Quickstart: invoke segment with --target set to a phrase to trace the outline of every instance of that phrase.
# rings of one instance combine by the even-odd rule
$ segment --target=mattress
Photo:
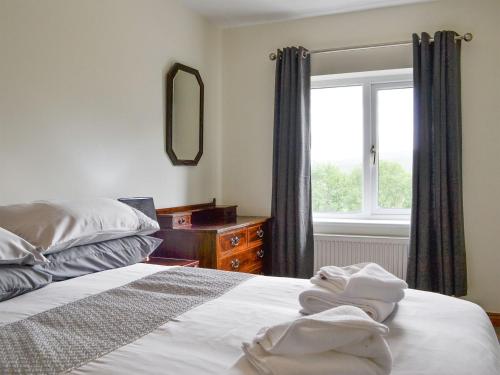
[[[241,342],[250,341],[260,328],[299,317],[298,294],[310,285],[309,280],[257,276],[245,280],[219,297],[196,306],[134,341],[72,370],[73,374],[171,374],[180,375],[203,374],[223,374],[241,357]],[[474,374],[491,375],[500,373],[500,352],[497,338],[485,312],[478,306],[470,302],[427,292],[407,290],[405,298],[399,303],[397,309],[385,322],[390,328],[388,340],[394,359],[393,374],[459,375]],[[139,279],[169,269],[160,265],[137,264],[132,266],[106,271],[52,284],[42,289],[0,303],[0,331],[5,324],[17,322],[48,310],[125,285]],[[255,375],[254,369],[249,366],[241,370],[242,375]]]

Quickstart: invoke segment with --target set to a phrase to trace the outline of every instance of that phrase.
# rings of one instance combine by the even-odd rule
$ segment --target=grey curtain
[[[413,171],[413,193],[409,260],[407,278],[410,287],[449,295],[462,296],[467,293],[467,280],[462,195],[462,158],[460,57],[460,41],[455,41],[456,32],[444,31],[435,33],[433,43],[428,34],[423,33],[420,42],[417,35],[413,34],[414,74],[414,142]]]
[[[308,278],[312,276],[314,251],[313,238],[311,194],[310,137],[310,56],[303,47],[283,48],[278,55],[276,66],[275,97],[274,141],[273,155],[273,177],[272,210],[273,221],[271,262],[273,275],[293,277]]]

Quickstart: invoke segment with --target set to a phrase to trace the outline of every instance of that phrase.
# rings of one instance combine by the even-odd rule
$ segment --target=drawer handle
[[[263,238],[264,236],[264,230],[262,229],[258,229],[256,233],[258,238]]]
[[[238,246],[240,243],[240,238],[237,236],[235,236],[230,239],[231,246],[232,245],[234,247]]]
[[[184,218],[179,218],[178,220],[178,224],[184,224],[186,223],[186,219]]]
[[[238,269],[240,265],[240,261],[238,259],[234,259],[232,260],[231,261],[231,268],[234,270],[238,270]]]
[[[258,258],[262,259],[264,256],[264,251],[265,250],[261,249],[256,252],[258,253],[256,253]]]

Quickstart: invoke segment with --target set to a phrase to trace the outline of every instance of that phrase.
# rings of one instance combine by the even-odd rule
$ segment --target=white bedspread
[[[273,325],[299,316],[298,294],[310,285],[308,280],[266,277],[256,277],[245,282],[221,297],[196,308],[159,328],[152,333],[74,371],[78,374],[171,374],[179,375],[222,374],[241,356],[241,342],[250,341],[261,327]],[[473,374],[490,375],[500,375],[500,351],[495,333],[484,311],[476,305],[466,301],[414,290],[406,290],[406,296],[386,322],[390,329],[388,340],[394,359],[393,375],[468,375]],[[69,302],[122,285],[165,268],[161,266],[138,264],[132,266],[103,272],[53,284],[40,290],[0,303],[0,326]],[[241,371],[244,375],[256,374],[249,366]]]

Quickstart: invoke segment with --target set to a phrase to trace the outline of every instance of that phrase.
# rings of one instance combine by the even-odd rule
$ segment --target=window
[[[312,197],[314,218],[387,219],[409,219],[411,204],[411,176],[413,141],[413,88],[411,68],[383,71],[354,73],[312,77],[311,111],[312,147],[311,153],[312,167]]]

